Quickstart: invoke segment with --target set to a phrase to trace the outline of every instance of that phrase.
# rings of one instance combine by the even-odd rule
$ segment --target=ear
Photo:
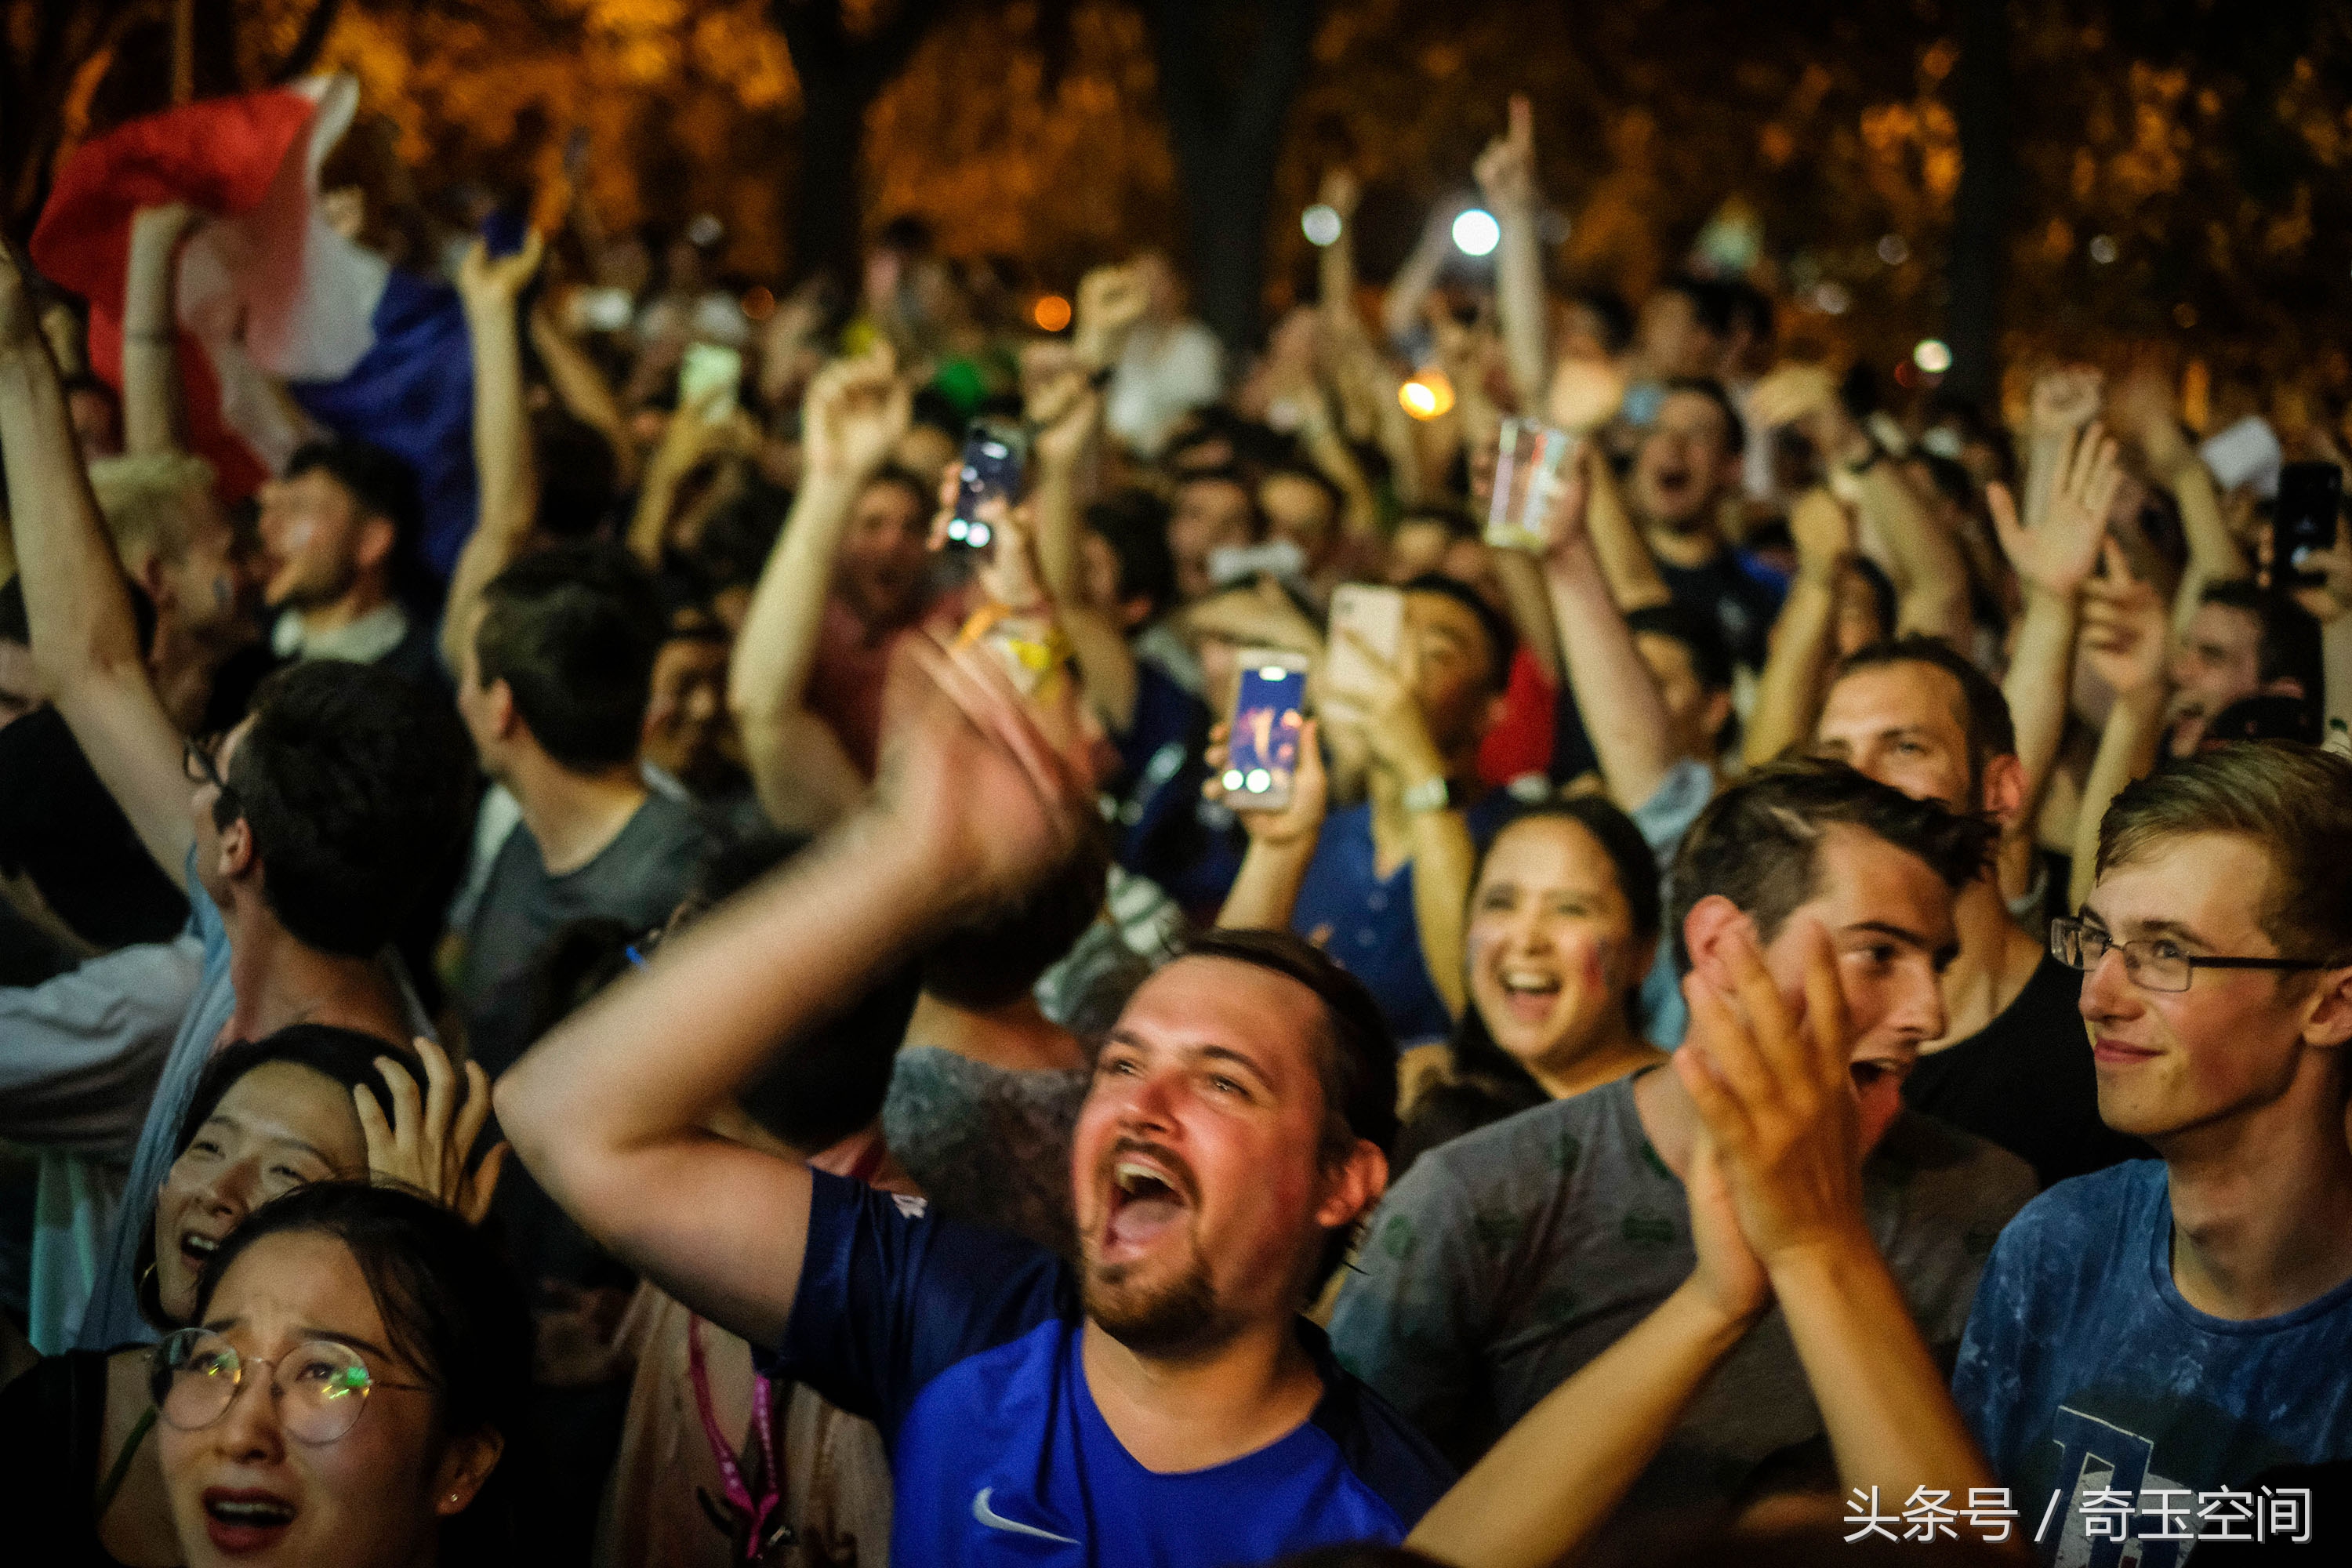
[[[2303,683],[2299,679],[2292,676],[2282,676],[2263,684],[2259,689],[2259,695],[2285,697],[2300,700],[2305,700],[2306,695]]]
[[[486,711],[491,731],[500,739],[510,738],[520,725],[510,685],[507,679],[501,678],[489,683],[484,689]]]
[[[493,1429],[452,1438],[435,1474],[433,1505],[436,1514],[445,1518],[458,1514],[470,1505],[495,1468],[503,1452],[503,1437]]]
[[[1387,1156],[1370,1141],[1359,1139],[1344,1161],[1327,1169],[1325,1195],[1315,1212],[1315,1223],[1326,1229],[1337,1229],[1349,1225],[1370,1214],[1384,1192],[1390,1175]]]
[[[356,561],[362,570],[373,571],[383,568],[389,561],[397,538],[394,523],[380,515],[372,515],[361,524],[355,552]]]
[[[1729,992],[1735,984],[1726,954],[1726,944],[1735,933],[1744,933],[1759,950],[1764,944],[1751,919],[1723,895],[1709,895],[1696,901],[1685,919],[1684,935],[1694,970],[1708,984],[1720,991]]]
[[[1993,757],[1985,763],[1979,808],[1995,821],[2005,834],[2014,828],[2024,805],[2025,776],[2021,759],[2012,753]]]
[[[1481,708],[1476,726],[1476,734],[1481,742],[1495,727],[1503,721],[1507,712],[1507,698],[1505,693],[1498,691],[1487,699]]]
[[[1138,594],[1119,602],[1118,606],[1122,630],[1131,631],[1151,619],[1151,602],[1148,596]]]
[[[257,858],[249,824],[240,816],[219,831],[220,855],[218,868],[225,879],[237,880],[257,868]]]
[[[2352,966],[2323,972],[2307,1009],[2302,1033],[2305,1043],[2321,1049],[2343,1048],[2352,1038]]]
[[[1703,712],[1703,733],[1711,739],[1720,735],[1733,710],[1732,692],[1727,689],[1709,693]]]

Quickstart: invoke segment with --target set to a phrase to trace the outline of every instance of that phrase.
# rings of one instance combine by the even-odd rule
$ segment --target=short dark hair
[[[242,1254],[270,1236],[318,1233],[347,1247],[367,1285],[394,1349],[428,1378],[439,1415],[433,1429],[455,1436],[494,1432],[504,1444],[499,1461],[468,1509],[442,1524],[440,1560],[455,1568],[478,1568],[532,1560],[524,1530],[520,1500],[531,1482],[526,1414],[530,1387],[532,1322],[524,1295],[492,1241],[452,1211],[423,1196],[396,1187],[331,1181],[301,1187],[259,1207],[225,1240],[200,1279],[196,1315],[201,1322],[219,1283]]]
[[[1731,690],[1734,680],[1734,656],[1716,619],[1685,604],[1669,602],[1627,611],[1624,618],[1631,633],[1658,636],[1675,642],[1685,649],[1701,687],[1708,692]]]
[[[1726,336],[1734,326],[1735,304],[1731,289],[1724,283],[1686,273],[1675,273],[1658,282],[1658,292],[1680,294],[1690,301],[1696,323],[1713,336]]]
[[[288,932],[309,947],[344,956],[371,957],[392,941],[416,901],[446,869],[467,828],[473,775],[471,751],[448,703],[381,667],[323,659],[300,663],[270,675],[255,691],[252,723],[236,748],[214,818],[224,826],[242,816],[265,869],[261,896]]]
[[[1745,423],[1727,392],[1719,381],[1711,376],[1672,377],[1664,383],[1663,395],[1687,394],[1705,397],[1715,405],[1725,423],[1727,451],[1733,456],[1744,455],[1747,447],[1748,437]]]
[[[2352,761],[2313,746],[2286,742],[2226,743],[2165,764],[2119,793],[2101,821],[2095,867],[2098,875],[2139,858],[2158,843],[2199,834],[2229,834],[2252,839],[2265,850],[2273,871],[2270,900],[2259,917],[2263,928],[2284,955],[2352,963],[2352,880],[2344,871],[2352,862]]]
[[[286,465],[285,477],[292,479],[314,470],[323,470],[348,492],[360,517],[380,516],[391,522],[404,546],[413,541],[421,526],[423,512],[418,481],[414,468],[398,455],[366,442],[341,437],[310,441],[299,447]]]
[[[207,1062],[184,1113],[173,1146],[173,1160],[184,1153],[231,1088],[248,1074],[264,1066],[285,1063],[305,1068],[351,1089],[365,1089],[373,1096],[389,1123],[395,1114],[393,1095],[377,1062],[386,1058],[401,1065],[421,1087],[425,1080],[422,1065],[409,1047],[360,1032],[330,1026],[305,1023],[289,1026],[256,1040],[240,1040],[224,1047]],[[155,1205],[159,1194],[131,1194],[148,1207],[133,1263],[141,1314],[152,1325],[166,1331],[183,1325],[171,1321],[163,1310],[152,1268],[156,1254]]]
[[[2257,679],[2266,684],[2284,678],[2297,680],[2305,701],[2315,708],[2321,699],[2324,679],[2322,635],[2318,621],[2284,593],[2259,587],[2253,581],[2242,579],[2211,584],[2203,590],[2200,602],[2236,609],[2254,616],[2258,622]]]
[[[1488,689],[1496,693],[1506,689],[1518,642],[1509,621],[1476,592],[1460,581],[1437,571],[1415,576],[1402,586],[1405,593],[1425,593],[1443,596],[1464,607],[1476,619],[1487,641],[1490,656]]]
[[[1150,616],[1156,616],[1177,600],[1176,567],[1167,540],[1168,506],[1157,497],[1141,489],[1130,489],[1088,506],[1086,512],[1087,526],[1103,538],[1118,562],[1118,595],[1122,601],[1139,596],[1149,601]]]
[[[896,486],[914,498],[919,511],[927,515],[937,503],[940,485],[936,478],[927,482],[923,477],[892,460],[871,473],[857,488],[859,497],[877,486]]]
[[[919,956],[922,990],[942,1001],[974,1011],[992,1010],[1029,994],[1045,972],[1066,954],[1103,910],[1110,858],[1104,833],[1086,832],[1054,872],[1011,903],[980,913],[936,940]]]
[[[1677,967],[1686,972],[1691,963],[1684,929],[1690,909],[1706,897],[1722,895],[1754,921],[1761,943],[1773,941],[1790,914],[1817,893],[1819,876],[1817,847],[1826,828],[1836,824],[1859,827],[1920,858],[1956,891],[1981,874],[1998,830],[1979,813],[1953,813],[1937,802],[1915,799],[1836,762],[1801,758],[1756,771],[1725,790],[1703,811],[1685,837],[1675,866],[1668,912]]]
[[[2016,753],[2017,744],[2012,719],[2002,690],[1982,670],[1943,638],[1915,632],[1874,642],[1848,656],[1836,667],[1832,684],[1859,671],[1906,663],[1925,664],[1944,671],[1956,680],[1962,699],[1958,713],[1967,743],[1971,790],[1980,787],[1986,766],[1994,758]]]
[[[635,757],[664,626],[654,585],[641,566],[621,547],[599,542],[556,544],[516,561],[483,591],[484,613],[475,637],[481,684],[507,681],[518,712],[541,747],[560,765],[583,772],[628,763]]]

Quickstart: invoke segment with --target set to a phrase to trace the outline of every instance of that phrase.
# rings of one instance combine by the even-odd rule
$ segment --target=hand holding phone
[[[705,421],[715,426],[731,420],[737,409],[743,368],[742,354],[736,349],[698,342],[687,347],[680,363],[677,404],[681,410],[696,406],[706,395],[715,394],[703,406]]]
[[[976,550],[989,548],[995,530],[982,510],[995,501],[1009,509],[1020,497],[1027,452],[1026,437],[1015,427],[994,420],[976,420],[965,440],[958,469],[955,497],[944,533],[949,544]]]
[[[2332,550],[2336,541],[2343,500],[2343,473],[2335,463],[2323,461],[2285,464],[2281,469],[2272,521],[2272,564],[2282,584],[2308,586],[2324,581],[2324,576],[2307,570],[2312,558]]]
[[[1291,805],[1300,751],[1308,659],[1287,650],[1252,648],[1240,652],[1241,672],[1230,727],[1225,767],[1220,778],[1228,803],[1238,811],[1280,811]]]
[[[1362,584],[1346,584],[1335,588],[1331,600],[1323,685],[1327,706],[1336,712],[1360,719],[1363,700],[1375,687],[1377,677],[1360,648],[1366,647],[1392,668],[1397,661],[1403,637],[1404,596],[1402,589]]]

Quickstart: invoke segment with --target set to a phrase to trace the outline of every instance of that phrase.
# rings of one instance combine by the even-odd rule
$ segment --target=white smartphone
[[[1392,667],[1402,651],[1405,598],[1402,589],[1364,584],[1344,584],[1333,590],[1328,619],[1328,634],[1322,682],[1325,704],[1344,714],[1350,713],[1370,687],[1371,673],[1363,656],[1342,632],[1351,632]]]
[[[698,397],[713,387],[724,389],[706,411],[706,419],[712,424],[725,423],[736,411],[743,368],[742,354],[737,350],[714,344],[697,342],[686,348],[679,370],[678,402],[681,408],[690,407]]]

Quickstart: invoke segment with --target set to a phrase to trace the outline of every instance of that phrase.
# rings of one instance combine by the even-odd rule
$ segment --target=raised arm
[[[1089,706],[1114,734],[1125,734],[1132,722],[1139,684],[1137,663],[1122,628],[1088,601],[1080,583],[1079,542],[1083,530],[1081,476],[1101,431],[1102,398],[1082,370],[1072,369],[1042,387],[1032,414],[1039,428],[1034,448],[1037,472],[1033,496],[1038,577],[1073,649]]]
[[[1825,488],[1815,486],[1798,498],[1790,511],[1790,526],[1798,554],[1798,569],[1776,622],[1753,710],[1743,732],[1743,758],[1751,768],[1768,763],[1811,737],[1823,697],[1824,677],[1833,647],[1838,582],[1855,554],[1854,524],[1849,510]]]
[[[1739,1230],[1770,1281],[1822,1415],[1843,1484],[1902,1498],[1920,1485],[1960,1494],[1996,1479],[1969,1435],[1870,1230],[1864,1208],[1859,1106],[1849,1068],[1851,1037],[1829,938],[1810,921],[1801,1015],[1789,1005],[1747,931],[1731,932],[1713,966],[1704,963],[1683,982],[1692,1029],[1673,1064],[1720,1157]]]
[[[457,281],[468,330],[474,365],[472,437],[478,488],[477,522],[454,567],[441,631],[443,658],[451,672],[462,669],[464,642],[472,633],[474,609],[486,587],[516,558],[535,521],[537,488],[522,381],[517,300],[540,263],[542,241],[533,230],[518,252],[493,259],[478,238],[465,256]]]
[[[1518,408],[1531,412],[1541,405],[1549,371],[1548,305],[1544,286],[1531,105],[1523,94],[1509,100],[1507,131],[1489,143],[1475,165],[1475,176],[1500,230],[1496,252],[1496,312]]]
[[[2036,378],[2030,395],[2027,420],[2021,440],[2026,460],[2021,511],[2025,527],[2030,531],[2040,524],[2072,456],[2078,431],[2098,416],[2105,381],[2098,370],[2080,364],[2046,369]]]
[[[2212,477],[2181,429],[2169,385],[2152,371],[2143,370],[2127,379],[2116,395],[2116,420],[2139,443],[2153,479],[2172,493],[2179,511],[2189,556],[2171,606],[2171,626],[2178,632],[2201,605],[2204,588],[2215,583],[2252,576],[2253,565],[2227,522]]]
[[[2016,573],[2024,595],[2023,613],[2003,689],[2015,729],[2018,752],[2025,775],[2024,804],[2011,832],[2031,835],[2063,733],[2072,685],[2072,667],[2081,592],[2099,556],[2107,517],[2120,478],[2115,444],[2094,423],[2075,441],[2039,525],[2029,531],[2021,525],[2010,492],[2001,485],[1988,486],[1987,499],[2002,551]]]
[[[603,436],[614,454],[616,487],[626,490],[638,479],[638,452],[627,430],[625,416],[616,394],[601,370],[570,333],[558,325],[542,296],[529,314],[528,327],[530,342],[547,373],[549,383],[557,398],[571,415]]]
[[[1618,479],[1598,440],[1589,440],[1576,461],[1588,490],[1586,530],[1595,556],[1617,608],[1624,613],[1667,603],[1672,596],[1655,560],[1626,506]]]
[[[1248,809],[1224,791],[1221,780],[1227,754],[1228,726],[1221,723],[1213,731],[1206,755],[1209,775],[1202,785],[1205,796],[1233,805],[1249,840],[1243,862],[1214,923],[1220,928],[1287,930],[1307,870],[1316,850],[1328,803],[1328,783],[1322,759],[1318,720],[1307,720],[1301,729],[1290,804],[1279,811]]]
[[[758,795],[772,819],[783,827],[811,830],[827,826],[857,801],[866,783],[829,725],[806,708],[807,691],[840,543],[859,489],[886,461],[908,422],[912,394],[885,347],[864,359],[831,363],[813,380],[803,407],[804,477],[781,535],[756,587],[736,644],[728,694]]]
[[[2078,655],[2116,694],[2084,788],[2075,823],[2074,860],[2067,909],[2077,910],[2093,885],[2100,821],[2117,793],[2153,766],[2164,734],[2163,720],[2169,690],[2165,670],[2171,635],[2164,605],[2153,586],[2132,577],[2126,553],[2111,538],[2102,543],[2107,571],[2084,584],[2082,630]]]
[[[553,1030],[497,1085],[498,1115],[519,1156],[565,1211],[610,1250],[681,1301],[757,1345],[778,1342],[798,1293],[813,1182],[806,1163],[729,1142],[704,1130],[784,1043],[852,1000],[894,961],[918,949],[963,912],[1034,883],[1088,826],[1093,804],[1066,711],[1042,724],[979,647],[950,658],[925,639],[908,639],[913,710],[896,735],[884,785],[866,806],[814,847],[662,948],[651,963]]]
[[[1676,760],[1668,742],[1670,728],[1664,702],[1601,567],[1597,551],[1586,526],[1589,489],[1573,479],[1561,486],[1550,510],[1547,575],[1567,674],[1610,794],[1624,810],[1635,810],[1655,792]]]
[[[1424,307],[1451,250],[1453,224],[1465,204],[1457,198],[1440,202],[1432,208],[1414,249],[1392,279],[1382,303],[1382,325],[1391,344],[1402,349],[1410,342],[1424,317]]]
[[[104,529],[76,446],[56,367],[34,311],[26,276],[15,251],[0,240],[0,465],[5,468],[13,539],[23,584],[36,673],[93,767],[158,865],[183,888],[194,834],[181,736],[172,724],[149,678],[118,559]]]
[[[174,349],[176,327],[173,305],[173,267],[179,240],[199,216],[191,207],[175,203],[140,210],[132,217],[123,312],[121,356],[123,437],[126,455],[139,456],[167,452],[176,447],[180,390]]]

